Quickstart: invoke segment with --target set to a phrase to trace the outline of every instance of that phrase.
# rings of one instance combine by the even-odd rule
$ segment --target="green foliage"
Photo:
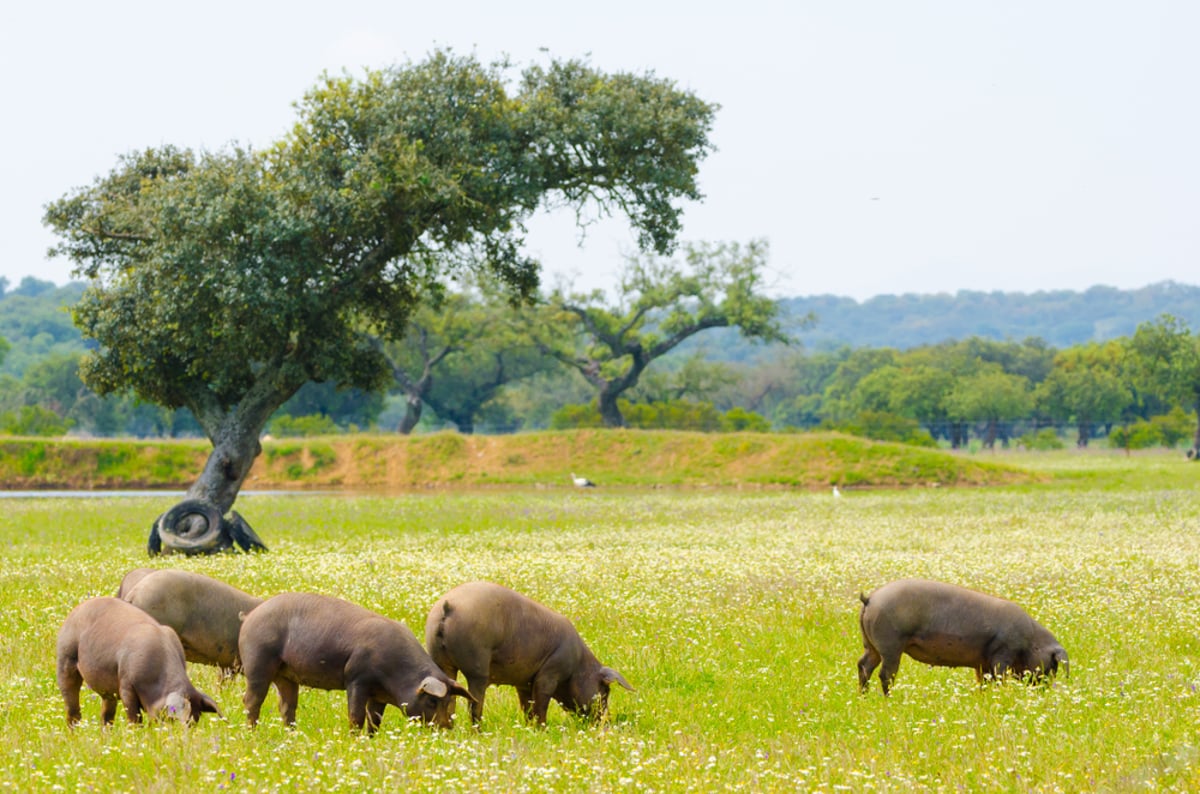
[[[8,354],[3,357],[0,373],[21,377],[27,368],[46,357],[83,352],[83,342],[80,332],[72,323],[69,307],[77,301],[83,290],[82,283],[73,283],[57,289],[52,282],[39,282],[28,277],[21,282],[37,285],[35,289],[11,291],[0,297],[0,335],[8,344]]]
[[[125,155],[111,173],[49,205],[45,219],[61,238],[55,252],[71,258],[90,285],[74,311],[75,322],[99,346],[83,360],[82,379],[102,395],[132,387],[143,399],[168,407],[188,406],[212,439],[254,435],[283,402],[310,379],[372,390],[392,376],[371,336],[400,337],[415,306],[463,267],[488,271],[515,294],[529,296],[537,286],[537,265],[520,254],[525,221],[547,199],[627,214],[646,249],[669,253],[679,225],[679,199],[697,199],[696,164],[712,149],[708,139],[715,107],[655,76],[606,75],[577,60],[527,68],[510,95],[510,67],[439,51],[424,60],[354,77],[327,77],[297,104],[298,120],[289,134],[265,150],[232,147],[199,154],[169,146]]]
[[[320,414],[313,414],[296,417],[285,414],[281,414],[272,419],[268,426],[268,430],[274,437],[308,437],[334,434],[340,430],[337,425],[330,417]]]
[[[1165,441],[1160,428],[1144,420],[1140,420],[1127,427],[1116,427],[1109,435],[1109,441],[1111,446],[1129,449],[1143,449],[1165,445]]]
[[[629,427],[641,429],[664,429],[709,432],[769,432],[770,422],[760,415],[735,407],[722,414],[711,403],[686,400],[673,400],[648,403],[633,403],[621,399],[620,409]],[[553,414],[550,429],[593,428],[604,427],[596,402],[584,405],[578,404],[564,406]]]
[[[682,263],[649,256],[628,258],[617,289],[617,304],[610,307],[603,292],[569,295],[558,289],[548,297],[546,309],[536,320],[532,331],[542,350],[578,372],[597,390],[599,412],[608,427],[626,425],[618,400],[637,384],[647,367],[696,334],[709,328],[736,327],[747,338],[768,341],[789,341],[778,325],[778,303],[762,294],[766,274],[767,242],[753,241],[744,247],[736,243],[685,244]]]
[[[10,411],[0,414],[0,432],[11,435],[36,436],[63,436],[74,425],[73,421],[62,417],[53,411],[39,405],[27,405],[14,412]]]
[[[1063,449],[1065,445],[1054,428],[1043,428],[1035,432],[1026,433],[1020,437],[1018,441],[1021,446],[1028,450],[1043,451]]]
[[[416,425],[421,405],[427,404],[441,420],[453,422],[461,432],[473,432],[477,419],[508,426],[520,421],[497,399],[508,384],[533,377],[554,367],[554,361],[540,352],[518,318],[524,307],[512,303],[493,284],[478,278],[475,283],[418,309],[411,318],[405,338],[384,347],[396,379],[396,389],[406,397],[407,414],[398,426],[401,432],[410,432]]]
[[[1128,425],[1114,428],[1109,435],[1110,446],[1132,449],[1143,449],[1160,446],[1172,448],[1183,442],[1192,438],[1195,428],[1195,420],[1178,407],[1169,414],[1152,417],[1148,420],[1139,420]]]
[[[554,412],[550,419],[550,429],[559,430],[581,428],[599,428],[604,426],[603,420],[595,403],[587,404],[571,404],[563,406]]]
[[[318,414],[326,416],[340,429],[372,427],[383,408],[383,395],[377,392],[367,392],[357,388],[339,389],[331,382],[318,383],[308,382],[280,407],[278,414],[287,414],[294,417]]]
[[[834,429],[850,434],[883,441],[891,441],[918,446],[936,447],[936,442],[928,432],[920,428],[919,423],[915,420],[884,411],[862,411],[849,421],[838,425]]]
[[[757,432],[769,432],[771,428],[770,422],[764,417],[759,414],[735,406],[724,413],[720,419],[720,428],[722,432],[740,432],[744,431]]]

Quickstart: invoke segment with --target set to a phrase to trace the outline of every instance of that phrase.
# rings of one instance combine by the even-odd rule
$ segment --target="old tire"
[[[156,533],[163,554],[178,553],[189,555],[210,554],[225,550],[232,545],[232,539],[226,530],[220,509],[211,503],[201,500],[186,500],[174,506],[160,517],[152,530],[149,548],[153,554]]]

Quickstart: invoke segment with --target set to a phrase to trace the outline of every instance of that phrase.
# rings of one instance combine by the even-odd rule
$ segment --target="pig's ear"
[[[450,694],[463,697],[474,703],[478,703],[478,700],[471,694],[467,688],[455,681],[450,686]]]
[[[439,678],[431,675],[426,677],[421,683],[417,690],[418,694],[424,693],[436,698],[443,698],[447,695],[448,689],[447,684]]]
[[[636,691],[624,678],[618,671],[608,667],[602,667],[600,671],[600,680],[607,684],[617,683],[629,691]]]
[[[192,707],[194,715],[198,720],[200,714],[206,712],[215,714],[219,717],[224,717],[214,699],[202,692],[197,691],[197,695],[192,698]]]

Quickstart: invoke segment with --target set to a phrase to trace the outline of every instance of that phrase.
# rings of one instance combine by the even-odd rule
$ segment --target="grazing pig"
[[[511,589],[489,582],[472,582],[456,586],[435,603],[428,616],[425,631],[427,648],[434,661],[453,679],[460,669],[465,675],[473,701],[470,709],[474,723],[480,722],[487,685],[514,685],[526,717],[544,726],[551,697],[567,710],[596,718],[605,713],[610,686],[614,681],[630,691],[634,690],[618,671],[601,665],[569,621],[553,610]]]
[[[1067,653],[1055,637],[1013,602],[958,586],[930,580],[906,579],[885,584],[866,596],[860,594],[863,606],[859,617],[865,652],[858,663],[860,688],[865,692],[872,672],[882,662],[880,681],[884,695],[888,693],[904,652],[917,661],[936,666],[971,667],[982,683],[986,674],[995,677],[1011,674],[1038,679],[1055,674],[1060,664],[1069,671]]]
[[[241,626],[241,616],[254,610],[263,600],[218,580],[199,574],[175,569],[137,569],[127,574],[122,584],[121,597],[155,618],[158,622],[175,630],[182,642],[187,660],[220,667],[224,678],[232,677],[240,668],[238,653],[238,637]],[[144,570],[149,572],[135,579],[131,588],[125,585],[139,572]]]
[[[221,714],[213,699],[196,689],[188,679],[182,645],[173,630],[159,624],[148,614],[117,598],[99,597],[85,601],[72,610],[60,630],[57,642],[57,683],[65,701],[68,724],[73,725],[80,720],[79,690],[85,681],[103,700],[102,721],[106,724],[113,722],[118,696],[122,702],[129,722],[140,722],[143,709],[153,718],[163,716],[190,722],[196,722],[204,711]]]
[[[386,704],[402,708],[408,716],[450,728],[449,710],[443,703],[455,696],[471,697],[465,688],[439,670],[407,626],[346,601],[323,595],[304,593],[284,593],[268,599],[244,619],[239,636],[239,648],[247,685],[244,701],[249,724],[255,726],[267,691],[274,682],[280,699],[280,711],[287,725],[294,725],[299,685],[347,692],[349,720],[356,729],[365,726],[370,734],[379,726]]]
[[[151,568],[135,568],[128,572],[122,579],[116,597],[124,599],[127,593],[142,579],[151,574],[155,573],[157,569]]]

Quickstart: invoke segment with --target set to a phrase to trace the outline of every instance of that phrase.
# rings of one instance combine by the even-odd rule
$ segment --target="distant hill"
[[[961,291],[955,293],[884,295],[862,301],[830,295],[788,298],[780,300],[786,330],[810,350],[830,350],[845,346],[856,348],[889,347],[905,349],[977,336],[1002,341],[1039,337],[1056,349],[1131,335],[1139,325],[1167,313],[1184,320],[1193,331],[1200,331],[1200,287],[1167,281],[1132,291],[1097,285],[1084,291],[999,292]],[[740,339],[735,330],[721,329],[694,339],[689,349],[703,348],[709,357],[730,360],[760,359],[766,351]],[[817,317],[815,326],[801,331],[800,319],[811,313]]]
[[[926,295],[877,296],[860,303],[852,299],[831,296],[797,297],[781,301],[790,317],[801,317],[811,311],[819,317],[816,326],[802,335],[806,345],[825,348],[848,344],[855,347],[894,347],[902,349],[974,336],[1000,340],[1040,337],[1056,349],[1133,334],[1139,324],[1168,313],[1185,320],[1193,330],[1200,330],[1200,287],[1165,281],[1132,291],[1097,285],[1085,291],[993,292],[964,291]]]

